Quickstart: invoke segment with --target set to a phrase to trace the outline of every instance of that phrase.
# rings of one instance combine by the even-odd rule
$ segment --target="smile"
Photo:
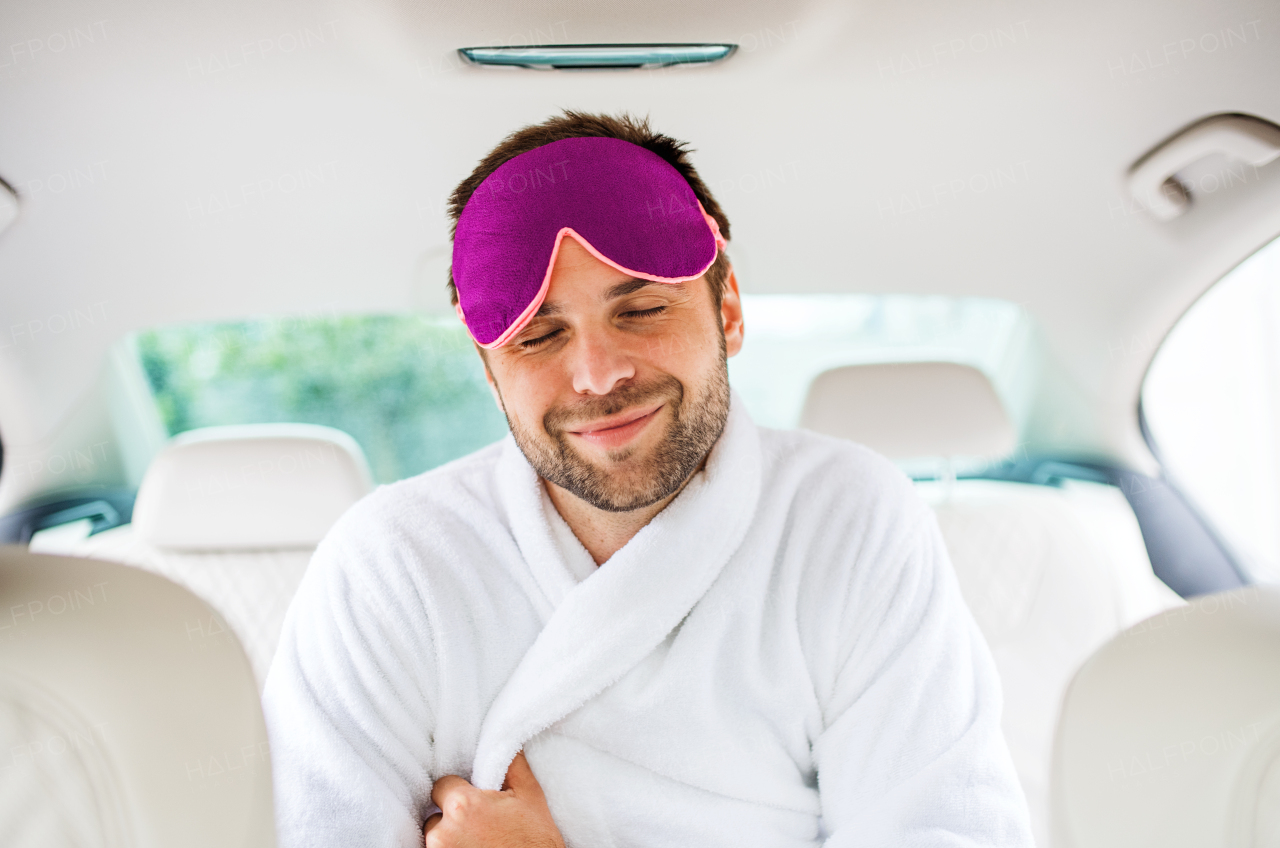
[[[651,408],[631,411],[595,422],[584,428],[567,431],[572,434],[594,445],[608,449],[620,447],[632,440],[653,420],[665,404],[660,404]]]

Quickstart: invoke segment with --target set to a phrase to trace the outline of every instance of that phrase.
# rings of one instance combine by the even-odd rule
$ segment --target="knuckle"
[[[465,793],[456,793],[448,799],[446,812],[449,818],[458,819],[464,819],[474,810],[474,800]]]

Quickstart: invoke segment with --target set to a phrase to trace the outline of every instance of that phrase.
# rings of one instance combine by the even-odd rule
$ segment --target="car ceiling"
[[[696,164],[732,219],[732,255],[746,292],[891,292],[994,296],[1022,304],[1042,327],[1050,360],[1085,415],[1049,429],[1059,446],[1143,463],[1135,405],[1141,376],[1163,333],[1200,292],[1280,229],[1280,169],[1264,166],[1245,185],[1201,199],[1187,216],[1161,225],[1133,206],[1124,188],[1125,171],[1143,153],[1191,121],[1216,112],[1245,112],[1280,122],[1280,2],[1095,2],[673,2],[227,2],[203,5],[121,2],[6,3],[0,11],[0,173],[22,196],[22,215],[0,242],[0,428],[7,450],[50,444],[99,376],[104,353],[123,333],[158,324],[259,315],[444,309],[442,279],[447,263],[446,194],[500,136],[563,108],[648,114],[657,128],[693,143]],[[741,47],[718,66],[659,70],[566,72],[479,68],[459,62],[455,48],[494,44],[728,41]]]

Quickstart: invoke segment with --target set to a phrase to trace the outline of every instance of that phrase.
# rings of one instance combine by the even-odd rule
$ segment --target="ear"
[[[721,315],[725,338],[727,356],[733,357],[741,350],[744,336],[744,325],[741,300],[738,283],[732,265],[728,270],[724,294],[721,305]]]

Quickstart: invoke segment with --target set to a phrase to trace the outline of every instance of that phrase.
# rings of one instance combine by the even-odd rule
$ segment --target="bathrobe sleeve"
[[[395,551],[365,549],[358,553],[333,534],[317,550],[287,615],[278,652],[268,676],[263,699],[271,746],[277,824],[280,848],[357,848],[361,846],[420,846],[422,823],[432,808],[429,799],[436,757],[431,738],[436,719],[433,694],[436,669],[432,632],[411,585],[387,580],[387,558],[395,559]]]
[[[994,661],[960,593],[937,522],[928,509],[917,509],[906,534],[894,534],[868,567],[858,567],[847,576],[832,639],[831,675],[820,683],[825,727],[814,746],[827,846],[1032,846],[1026,803],[1000,728],[1002,697]]]

